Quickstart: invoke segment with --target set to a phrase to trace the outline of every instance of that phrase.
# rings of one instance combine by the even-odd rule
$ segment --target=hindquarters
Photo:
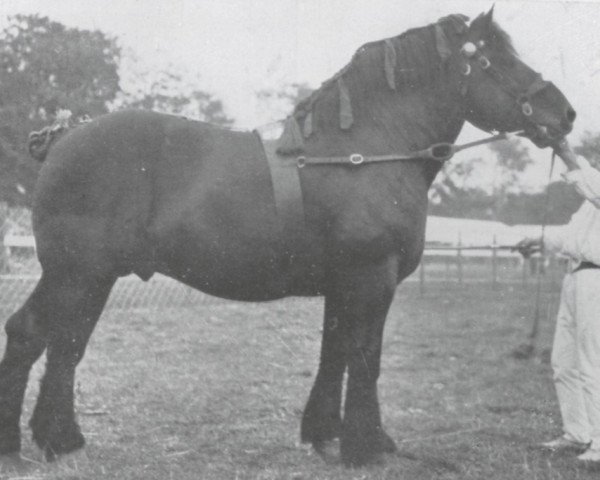
[[[164,116],[136,112],[124,112],[105,116],[69,132],[53,146],[40,173],[35,193],[33,209],[33,226],[40,261],[44,270],[79,269],[97,273],[102,276],[110,274],[124,275],[133,271],[144,273],[149,254],[145,246],[144,228],[149,216],[152,203],[152,180],[149,175],[152,166],[160,158]]]

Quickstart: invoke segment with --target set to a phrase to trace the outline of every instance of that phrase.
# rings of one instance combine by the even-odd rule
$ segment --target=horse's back
[[[216,284],[220,294],[220,284],[240,282],[283,284],[279,269],[278,249],[280,242],[270,174],[260,139],[253,133],[234,132],[205,123],[150,112],[128,111],[106,115],[71,131],[53,146],[40,175],[34,201],[34,227],[41,264],[46,268],[61,268],[66,264],[75,264],[98,271],[115,271],[119,274],[136,273],[145,279],[158,270],[204,289]]]

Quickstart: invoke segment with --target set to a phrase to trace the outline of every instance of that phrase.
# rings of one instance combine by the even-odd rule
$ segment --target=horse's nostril
[[[569,123],[573,123],[575,121],[576,117],[576,113],[573,108],[568,108],[566,112],[566,118]]]

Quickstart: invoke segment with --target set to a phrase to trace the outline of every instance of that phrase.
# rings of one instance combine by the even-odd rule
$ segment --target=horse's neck
[[[331,112],[328,119],[326,115],[316,115],[322,119],[316,126],[316,136],[307,140],[307,154],[312,156],[323,155],[337,156],[356,152],[366,154],[382,154],[407,153],[425,148],[435,143],[455,141],[464,123],[460,101],[460,97],[442,85],[433,85],[425,88],[399,92],[385,88],[369,89],[357,83],[348,82],[350,94],[353,122],[350,128],[344,131],[340,127],[337,114],[339,106],[336,89],[329,90],[329,97],[319,102]]]

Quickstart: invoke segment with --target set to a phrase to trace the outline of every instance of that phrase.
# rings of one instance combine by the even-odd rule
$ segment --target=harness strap
[[[505,132],[487,138],[471,142],[461,145],[456,145],[448,143],[440,143],[434,144],[427,148],[407,153],[398,153],[383,155],[363,155],[359,153],[353,153],[347,156],[325,157],[314,157],[298,156],[296,159],[296,164],[298,168],[303,168],[307,165],[352,165],[356,166],[368,163],[388,162],[418,159],[430,159],[440,162],[444,162],[450,159],[456,152],[495,141],[509,139],[524,132],[509,133]]]
[[[305,218],[303,197],[298,170],[295,166],[294,159],[277,154],[274,147],[269,148],[262,140],[259,133],[254,131],[257,140],[266,157],[271,175],[274,198],[281,237],[290,253],[294,254],[296,249],[293,241],[305,227]]]

